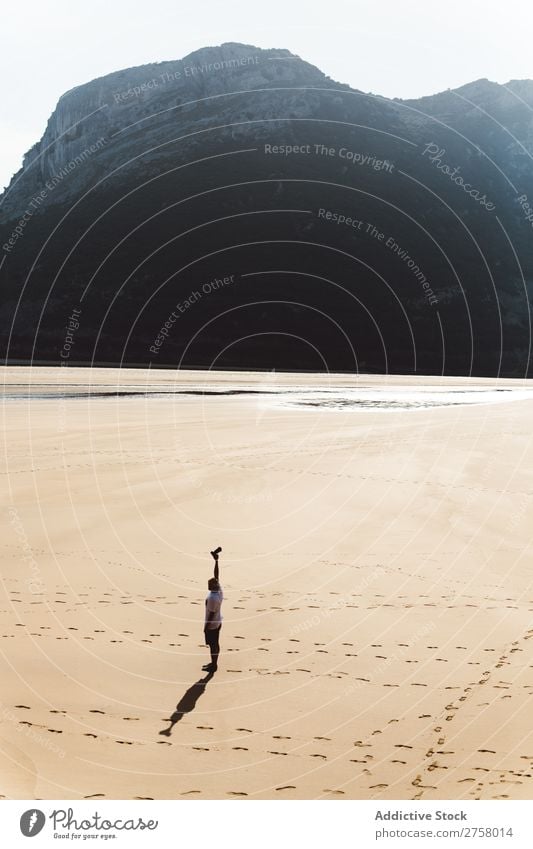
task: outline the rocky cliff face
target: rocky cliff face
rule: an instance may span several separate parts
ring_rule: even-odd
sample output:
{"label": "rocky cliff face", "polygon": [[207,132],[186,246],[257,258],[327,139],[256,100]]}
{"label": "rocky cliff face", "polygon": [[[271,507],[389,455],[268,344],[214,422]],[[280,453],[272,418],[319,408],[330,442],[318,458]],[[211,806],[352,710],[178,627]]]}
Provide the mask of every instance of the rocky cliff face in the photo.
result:
{"label": "rocky cliff face", "polygon": [[[225,135],[239,136],[239,119],[245,123],[252,112],[264,118],[276,117],[274,91],[279,87],[310,86],[335,87],[322,72],[284,50],[264,50],[240,44],[227,44],[219,47],[202,49],[179,61],[163,62],[115,72],[69,91],[61,97],[49,121],[42,139],[26,153],[21,170],[16,174],[0,200],[4,216],[24,211],[27,200],[40,192],[47,181],[61,180],[61,190],[48,195],[42,207],[76,197],[103,176],[125,167],[132,146],[141,133],[143,158],[136,166],[141,170],[150,162],[165,161],[166,151],[159,148],[183,127],[194,122],[197,133],[210,125],[209,119],[214,114],[226,119],[234,126]],[[293,119],[313,114],[313,100],[296,96],[282,99]],[[240,91],[249,92],[250,96],[238,106],[236,102]],[[65,179],[65,168],[69,168],[69,180]]]}
{"label": "rocky cliff face", "polygon": [[389,100],[342,86],[288,51],[229,44],[197,51],[184,59],[119,71],[63,94],[40,140],[25,156],[23,166],[1,197],[1,346],[3,357],[64,362],[83,361],[224,366],[502,374],[528,374],[530,342],[529,294],[533,277],[533,82],[516,80],[503,87],[485,80],[415,101]]}

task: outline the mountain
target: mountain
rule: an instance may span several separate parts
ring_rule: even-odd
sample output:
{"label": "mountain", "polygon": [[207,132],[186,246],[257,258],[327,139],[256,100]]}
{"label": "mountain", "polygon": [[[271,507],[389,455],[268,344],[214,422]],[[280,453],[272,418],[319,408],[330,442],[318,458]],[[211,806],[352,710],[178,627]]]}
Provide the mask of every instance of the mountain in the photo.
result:
{"label": "mountain", "polygon": [[483,80],[417,100],[392,100],[341,85],[288,51],[232,43],[203,49],[182,59],[117,71],[63,94],[39,142],[25,155],[23,165],[1,197],[0,355],[10,361],[83,362],[186,366],[522,376],[530,373],[530,298],[533,286],[533,81],[512,81],[504,86]]}

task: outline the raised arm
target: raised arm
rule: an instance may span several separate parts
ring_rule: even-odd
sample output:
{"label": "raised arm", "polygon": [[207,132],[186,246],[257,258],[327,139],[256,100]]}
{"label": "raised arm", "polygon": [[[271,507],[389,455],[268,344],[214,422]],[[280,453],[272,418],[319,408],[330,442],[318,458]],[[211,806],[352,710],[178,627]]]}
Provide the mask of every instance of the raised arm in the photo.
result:
{"label": "raised arm", "polygon": [[211,554],[215,560],[214,573],[214,578],[218,583],[219,579],[219,555],[223,548],[219,547],[212,551],[211,550]]}

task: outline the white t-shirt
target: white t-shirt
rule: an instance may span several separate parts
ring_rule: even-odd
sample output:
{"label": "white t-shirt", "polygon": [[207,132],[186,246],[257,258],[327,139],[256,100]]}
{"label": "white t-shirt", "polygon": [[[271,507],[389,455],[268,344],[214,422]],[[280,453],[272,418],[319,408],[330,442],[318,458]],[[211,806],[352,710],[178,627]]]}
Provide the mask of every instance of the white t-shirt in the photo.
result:
{"label": "white t-shirt", "polygon": [[[219,591],[210,591],[206,598],[205,607],[205,627],[211,630],[218,628],[222,623],[221,605],[223,600],[223,594],[221,586]],[[208,621],[209,613],[214,613],[214,615],[210,621]]]}

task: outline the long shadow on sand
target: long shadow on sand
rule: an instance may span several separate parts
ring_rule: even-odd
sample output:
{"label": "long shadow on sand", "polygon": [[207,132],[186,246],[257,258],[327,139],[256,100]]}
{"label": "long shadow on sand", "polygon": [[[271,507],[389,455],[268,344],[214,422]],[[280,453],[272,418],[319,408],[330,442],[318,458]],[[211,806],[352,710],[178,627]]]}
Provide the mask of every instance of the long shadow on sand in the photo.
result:
{"label": "long shadow on sand", "polygon": [[208,683],[214,677],[214,673],[212,670],[204,677],[195,682],[185,693],[179,701],[174,712],[170,718],[170,726],[166,729],[161,730],[159,733],[165,736],[170,736],[173,728],[183,717],[184,715],[193,711],[199,698],[204,692]]}

